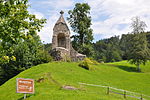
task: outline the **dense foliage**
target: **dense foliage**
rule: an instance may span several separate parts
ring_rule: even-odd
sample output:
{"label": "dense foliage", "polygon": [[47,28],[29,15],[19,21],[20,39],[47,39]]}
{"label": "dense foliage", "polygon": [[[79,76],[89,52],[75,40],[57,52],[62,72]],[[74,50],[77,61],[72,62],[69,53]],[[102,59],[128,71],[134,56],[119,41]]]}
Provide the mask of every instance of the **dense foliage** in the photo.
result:
{"label": "dense foliage", "polygon": [[128,48],[129,50],[128,55],[128,59],[131,63],[136,65],[138,69],[139,73],[141,71],[140,66],[141,64],[145,64],[149,59],[150,55],[150,51],[149,50],[148,45],[145,34],[141,33],[137,33],[139,34],[132,34],[132,38],[131,36],[132,40],[130,42],[130,46],[131,44],[130,48]]}
{"label": "dense foliage", "polygon": [[[132,59],[129,57],[135,57],[137,55],[137,57],[140,57],[142,51],[144,50],[143,55],[143,56],[147,56],[143,58],[145,58],[145,60],[148,60],[149,55],[150,43],[150,33],[148,32],[143,32],[145,33],[135,34],[123,34],[121,37],[121,39],[119,36],[115,36],[107,39],[104,39],[100,40],[93,44],[94,46],[94,53],[93,58],[100,62],[113,62],[123,60],[127,60]],[[133,54],[132,50],[136,51],[137,49],[137,53],[139,52],[139,56],[138,54],[134,54]]]}
{"label": "dense foliage", "polygon": [[51,57],[49,56],[47,51],[45,51],[42,49],[43,47],[39,37],[37,34],[37,32],[43,27],[42,23],[43,24],[47,21],[44,19],[38,19],[34,16],[36,15],[29,14],[28,9],[27,11],[28,5],[28,0],[1,0],[0,3],[0,80],[1,80],[0,84],[4,83],[4,82],[12,77],[17,74],[24,70],[29,68],[34,65],[51,61]]}
{"label": "dense foliage", "polygon": [[91,43],[93,39],[93,37],[92,30],[90,26],[91,26],[91,16],[89,15],[90,13],[90,6],[86,3],[76,3],[74,8],[73,10],[69,10],[69,12],[68,12],[70,16],[69,15],[68,20],[70,24],[72,29],[76,34],[72,36],[73,39],[72,44],[75,49],[79,52],[87,55],[87,56],[91,55],[92,48],[91,47]]}
{"label": "dense foliage", "polygon": [[145,23],[146,22],[141,21],[139,17],[134,17],[132,20],[131,26],[133,30],[132,33],[134,33],[130,36],[131,38],[130,45],[131,45],[129,49],[128,47],[129,51],[128,61],[132,62],[131,63],[136,65],[139,72],[141,71],[140,69],[140,65],[143,64],[145,64],[149,59],[150,55],[150,51],[148,47],[148,44],[147,39],[145,34],[143,34],[146,27],[147,27]]}
{"label": "dense foliage", "polygon": [[112,37],[110,38],[97,41],[94,45],[95,55],[94,53],[94,58],[100,62],[113,62],[122,60],[122,52],[120,48],[120,41],[119,36],[114,36],[116,37]]}
{"label": "dense foliage", "polygon": [[131,63],[136,65],[139,72],[141,71],[140,69],[140,65],[143,64],[144,64],[149,60],[150,56],[150,36],[149,32],[144,32],[146,26],[145,22],[141,21],[139,17],[134,17],[132,20],[131,27],[133,31],[132,32],[127,34],[123,34],[121,37],[121,39],[117,36],[112,37],[110,38],[97,41],[94,45],[95,55],[94,53],[94,58],[99,61],[102,62],[102,61],[107,62],[113,62],[123,60],[127,60]]}

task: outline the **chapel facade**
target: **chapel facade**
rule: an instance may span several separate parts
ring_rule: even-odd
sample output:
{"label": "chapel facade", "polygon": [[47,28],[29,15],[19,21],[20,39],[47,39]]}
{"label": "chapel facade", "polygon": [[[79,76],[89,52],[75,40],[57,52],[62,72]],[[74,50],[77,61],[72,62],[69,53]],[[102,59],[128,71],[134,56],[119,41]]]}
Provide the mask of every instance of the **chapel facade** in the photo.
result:
{"label": "chapel facade", "polygon": [[61,14],[59,18],[54,26],[53,30],[52,45],[52,49],[56,49],[55,50],[60,52],[61,57],[64,59],[66,59],[66,57],[72,60],[73,61],[77,61],[82,60],[87,56],[82,54],[81,54],[74,50],[71,44],[70,33],[70,31],[65,21],[63,16],[64,12],[62,11],[59,13]]}

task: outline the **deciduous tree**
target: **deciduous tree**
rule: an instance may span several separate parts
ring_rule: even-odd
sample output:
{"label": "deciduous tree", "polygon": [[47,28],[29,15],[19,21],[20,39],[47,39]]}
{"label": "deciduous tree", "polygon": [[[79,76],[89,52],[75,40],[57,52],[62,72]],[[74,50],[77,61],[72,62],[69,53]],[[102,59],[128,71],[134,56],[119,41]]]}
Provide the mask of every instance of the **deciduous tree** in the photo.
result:
{"label": "deciduous tree", "polygon": [[26,69],[32,67],[30,66],[45,62],[46,59],[47,61],[47,56],[41,56],[45,54],[44,53],[40,53],[41,41],[37,33],[43,26],[43,24],[47,21],[44,19],[37,19],[35,15],[30,14],[27,9],[28,9],[29,5],[28,4],[28,0],[0,0],[0,77],[1,75],[0,80],[1,80],[0,84],[1,84],[10,78],[22,71]]}
{"label": "deciduous tree", "polygon": [[86,3],[76,3],[74,8],[73,10],[69,10],[69,12],[68,12],[70,16],[67,18],[72,28],[72,29],[76,34],[72,36],[73,40],[73,42],[72,43],[74,48],[78,51],[82,53],[84,53],[84,47],[88,47],[87,46],[84,45],[86,45],[90,46],[88,45],[92,42],[93,38],[92,30],[90,26],[91,26],[91,21],[90,10],[90,6]]}
{"label": "deciduous tree", "polygon": [[128,58],[127,58],[131,63],[136,65],[139,72],[141,71],[140,66],[141,64],[145,64],[149,58],[150,56],[150,51],[149,51],[147,39],[145,34],[143,33],[146,26],[145,22],[141,21],[139,17],[136,17],[132,19],[132,23],[131,26],[133,29],[132,35],[129,36],[131,37],[130,46],[128,52]]}

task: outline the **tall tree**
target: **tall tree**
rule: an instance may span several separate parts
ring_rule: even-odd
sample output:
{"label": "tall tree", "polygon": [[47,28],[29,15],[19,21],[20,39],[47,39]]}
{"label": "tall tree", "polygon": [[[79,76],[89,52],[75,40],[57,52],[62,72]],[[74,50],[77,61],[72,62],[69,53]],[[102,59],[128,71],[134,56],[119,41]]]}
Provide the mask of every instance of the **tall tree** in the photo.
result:
{"label": "tall tree", "polygon": [[43,25],[41,24],[45,23],[45,19],[38,19],[34,16],[36,15],[29,14],[28,10],[27,10],[29,5],[28,4],[28,0],[3,0],[1,1],[0,2],[0,34],[1,32],[0,37],[2,43],[1,43],[4,48],[10,50],[11,46],[13,46],[15,44],[19,43],[19,41],[22,41],[26,39],[26,37],[30,35],[31,38],[33,35],[37,35],[37,31],[41,31],[40,30]]}
{"label": "tall tree", "polygon": [[33,65],[41,63],[43,59],[42,56],[44,56],[44,53],[40,53],[41,42],[39,37],[37,34],[37,33],[43,26],[43,24],[47,21],[44,19],[37,19],[35,15],[29,14],[28,10],[27,10],[29,6],[28,4],[28,0],[0,0],[0,77],[1,75],[0,80],[1,80],[0,84],[1,84],[10,78],[22,71],[32,66]]}
{"label": "tall tree", "polygon": [[86,3],[76,3],[74,8],[73,10],[69,10],[69,12],[68,12],[70,16],[67,18],[72,28],[72,29],[76,34],[72,36],[73,40],[72,45],[73,43],[73,45],[76,50],[81,52],[84,53],[84,47],[88,47],[87,46],[83,46],[86,45],[90,46],[88,45],[92,42],[93,38],[92,29],[90,28],[91,24],[91,16],[89,15],[90,13],[90,6]]}
{"label": "tall tree", "polygon": [[136,17],[132,19],[132,23],[131,26],[133,30],[131,37],[130,45],[128,52],[129,50],[128,55],[129,53],[128,58],[128,59],[131,63],[136,65],[139,72],[141,71],[140,66],[141,64],[145,64],[149,58],[150,56],[150,51],[149,51],[147,39],[145,33],[144,35],[144,30],[146,26],[145,22],[141,21],[139,17]]}

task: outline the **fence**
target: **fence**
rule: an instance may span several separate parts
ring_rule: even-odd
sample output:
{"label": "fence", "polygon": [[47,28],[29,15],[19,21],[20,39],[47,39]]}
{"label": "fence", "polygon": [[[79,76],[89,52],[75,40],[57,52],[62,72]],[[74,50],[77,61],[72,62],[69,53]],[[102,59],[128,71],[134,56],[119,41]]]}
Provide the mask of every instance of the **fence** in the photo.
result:
{"label": "fence", "polygon": [[[145,97],[148,98],[150,98],[150,96],[142,94],[129,91],[125,90],[112,87],[99,85],[91,84],[83,83],[79,82],[80,85],[84,85],[93,86],[99,87],[106,88],[106,92],[109,96],[110,93],[120,94],[118,95],[123,95],[124,98],[127,98],[127,95],[129,97],[136,98],[142,100],[146,100]],[[116,91],[117,91],[117,92],[116,93]]]}

